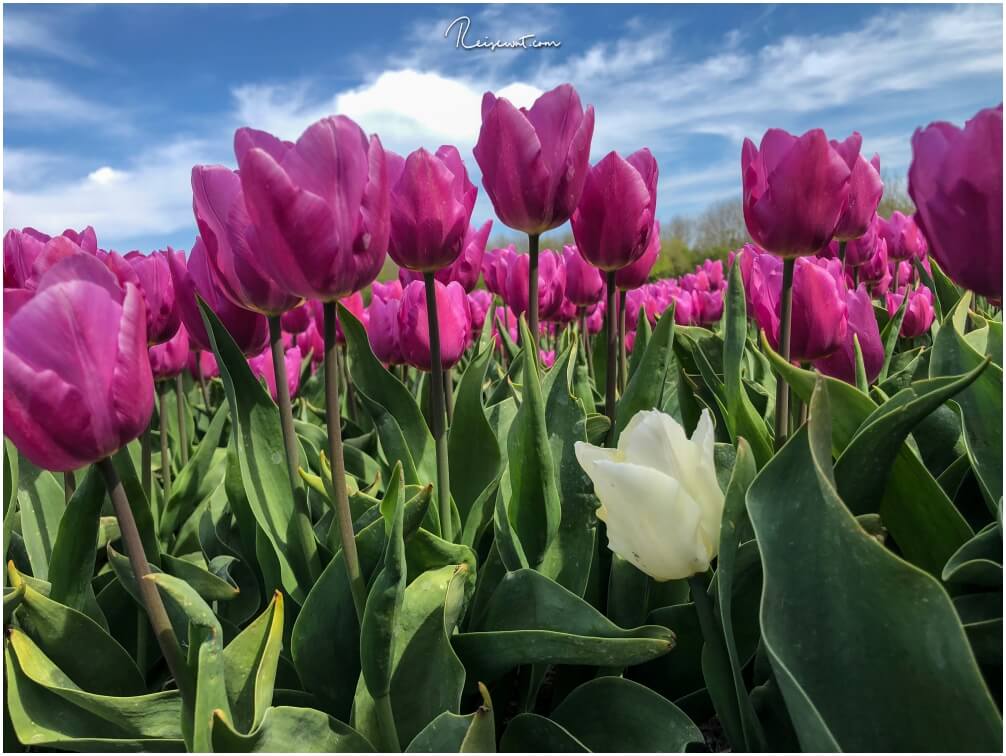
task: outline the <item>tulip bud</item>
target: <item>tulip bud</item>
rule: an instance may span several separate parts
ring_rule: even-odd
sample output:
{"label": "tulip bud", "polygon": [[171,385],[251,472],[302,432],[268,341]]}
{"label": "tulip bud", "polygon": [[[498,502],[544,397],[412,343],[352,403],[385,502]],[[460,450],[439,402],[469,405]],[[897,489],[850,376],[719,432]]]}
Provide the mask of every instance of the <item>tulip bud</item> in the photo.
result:
{"label": "tulip bud", "polygon": [[856,383],[856,362],[854,336],[858,339],[868,382],[872,383],[877,377],[882,369],[884,358],[884,348],[870,296],[863,284],[856,289],[847,291],[846,298],[848,327],[845,340],[832,354],[814,361],[814,365],[820,372],[852,384]]}
{"label": "tulip bud", "polygon": [[[248,364],[251,371],[257,378],[264,379],[272,399],[277,401],[277,388],[274,363],[271,348],[267,348],[261,353],[248,359]],[[284,358],[287,377],[287,384],[291,398],[295,397],[299,388],[302,363],[302,355],[300,349],[296,346],[285,350]]]}
{"label": "tulip bud", "polygon": [[661,246],[659,221],[654,221],[647,246],[642,255],[632,263],[618,270],[615,279],[617,288],[624,291],[637,288],[646,283],[659,255]]}
{"label": "tulip bud", "polygon": [[742,151],[743,210],[748,231],[754,241],[775,255],[789,258],[814,254],[831,241],[849,196],[850,164],[828,141],[823,130],[815,129],[797,137],[779,129],[768,129],[757,149],[750,139],[745,139]]}
{"label": "tulip bud", "polygon": [[155,381],[170,379],[180,374],[187,367],[190,349],[190,345],[188,333],[184,326],[180,326],[174,335],[168,341],[149,347],[149,356],[152,374]]}
{"label": "tulip bud", "polygon": [[502,298],[506,298],[507,275],[509,267],[518,255],[514,245],[510,243],[509,247],[490,250],[484,255],[482,263],[482,272],[486,287],[491,293]]}
{"label": "tulip bud", "polygon": [[479,289],[468,294],[469,308],[471,315],[472,329],[473,337],[477,338],[481,331],[492,302],[492,295],[485,290]]}
{"label": "tulip bud", "polygon": [[876,153],[869,163],[860,153],[862,138],[858,131],[854,133],[843,142],[831,141],[831,145],[846,162],[850,168],[849,191],[833,236],[840,241],[848,241],[863,235],[870,226],[883,193],[883,183],[880,176],[880,159]]}
{"label": "tulip bud", "polygon": [[[411,282],[404,290],[397,316],[400,344],[402,355],[407,363],[425,371],[430,371],[432,364],[425,286],[422,282]],[[434,281],[440,339],[441,361],[445,368],[457,363],[468,344],[471,326],[471,318],[467,297],[462,286],[455,282],[445,285]]]}
{"label": "tulip bud", "polygon": [[600,301],[604,291],[604,280],[599,270],[585,261],[575,246],[565,244],[563,251],[564,266],[566,271],[566,278],[565,297],[578,307],[588,307]]}
{"label": "tulip bud", "polygon": [[903,289],[895,293],[887,293],[886,298],[886,306],[889,315],[893,318],[901,306],[904,297],[908,295],[908,302],[900,332],[901,337],[911,339],[920,336],[928,331],[935,317],[932,292],[926,286],[921,286],[917,289]]}
{"label": "tulip bud", "polygon": [[219,376],[219,368],[213,351],[198,350],[200,351],[190,351],[188,362],[188,369],[193,378],[197,378],[201,376],[204,379],[210,379]]}
{"label": "tulip bud", "polygon": [[147,428],[153,408],[153,382],[147,355],[145,304],[138,288],[130,282],[121,288],[113,274],[94,256],[81,253],[58,262],[40,278],[34,297],[20,297],[19,307],[9,309],[5,297],[3,378],[4,382],[4,432],[33,464],[52,471],[72,471],[103,459],[137,437]]}
{"label": "tulip bud", "polygon": [[718,552],[724,497],[718,485],[714,461],[714,430],[709,410],[704,411],[690,440],[678,422],[668,415],[655,410],[636,413],[620,436],[616,449],[601,448],[584,442],[574,444],[578,462],[592,481],[601,505],[596,514],[607,526],[609,549],[654,579],[660,581],[685,578],[706,571]]}
{"label": "tulip bud", "polygon": [[914,216],[906,216],[899,211],[894,211],[889,219],[878,218],[877,225],[877,233],[886,243],[888,257],[893,260],[910,260],[915,257],[921,259],[926,256],[928,248],[927,242],[918,225]]}
{"label": "tulip bud", "polygon": [[305,303],[294,308],[284,313],[281,317],[281,326],[284,332],[296,335],[305,331],[314,320],[313,308],[309,303]]}
{"label": "tulip bud", "polygon": [[1003,292],[1003,108],[1001,103],[997,108],[984,109],[967,122],[962,130],[950,123],[938,122],[916,131],[912,139],[913,160],[909,170],[909,192],[917,208],[916,219],[930,245],[933,256],[950,278],[962,286],[984,296],[1000,300]]}
{"label": "tulip bud", "polygon": [[[482,270],[486,244],[493,221],[488,220],[480,228],[470,227],[465,235],[461,254],[452,264],[435,272],[435,279],[445,284],[455,281],[461,284],[469,294],[475,288]],[[422,273],[406,268],[399,268],[398,277],[402,287],[413,281],[419,281],[423,279]]]}
{"label": "tulip bud", "polygon": [[482,126],[473,152],[483,176],[483,184],[498,217],[509,227],[531,235],[539,234],[562,225],[569,219],[580,198],[589,165],[589,154],[594,125],[594,112],[591,106],[584,111],[575,89],[568,83],[542,94],[529,109],[517,108],[504,98],[497,98],[490,92],[485,93],[482,104]]}
{"label": "tulip bud", "polygon": [[638,260],[647,250],[654,227],[658,170],[656,161],[648,149],[644,148],[624,159],[615,152],[611,152],[589,171],[579,203],[571,219],[572,231],[580,252],[587,261],[604,271],[618,270]]}
{"label": "tulip bud", "polygon": [[97,253],[97,244],[94,230],[89,226],[80,232],[68,229],[60,236],[52,237],[27,226],[23,230],[11,229],[5,234],[3,243],[4,251],[4,288],[19,288],[34,289],[42,274],[60,260],[73,253],[85,253],[93,255]]}
{"label": "tulip bud", "polygon": [[374,282],[371,303],[367,309],[368,315],[367,333],[374,354],[384,364],[402,364],[404,360],[401,350],[398,325],[398,314],[403,294],[402,286],[397,280],[385,285]]}
{"label": "tulip bud", "polygon": [[113,252],[109,258],[110,267],[117,264],[112,261],[117,259],[128,265],[135,274],[134,280],[143,295],[146,304],[148,341],[152,345],[166,342],[174,336],[180,324],[180,318],[176,300],[175,289],[167,257],[173,252],[169,246],[167,252],[156,251],[146,255],[136,251],[130,252],[121,258]]}
{"label": "tulip bud", "polygon": [[[561,257],[551,250],[545,249],[540,252],[538,262],[538,312],[541,320],[548,320],[558,313],[562,305],[566,281],[565,269]],[[526,313],[528,306],[528,283],[530,259],[529,255],[516,255],[507,269],[505,300],[517,316]]]}

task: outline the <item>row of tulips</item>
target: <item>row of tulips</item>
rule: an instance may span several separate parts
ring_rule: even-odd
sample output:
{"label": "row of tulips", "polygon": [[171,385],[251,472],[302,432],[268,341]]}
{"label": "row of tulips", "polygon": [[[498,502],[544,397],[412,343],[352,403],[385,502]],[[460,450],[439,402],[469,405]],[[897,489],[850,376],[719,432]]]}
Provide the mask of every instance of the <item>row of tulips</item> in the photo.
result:
{"label": "row of tulips", "polygon": [[[820,385],[798,410],[790,406],[791,371],[813,370],[852,385],[871,404],[890,365],[897,337],[932,348],[941,284],[968,289],[986,299],[979,316],[989,331],[1002,297],[1002,107],[981,111],[961,129],[938,123],[916,133],[909,179],[917,214],[881,219],[879,158],[864,158],[858,133],[839,143],[816,129],[798,137],[772,128],[757,147],[746,139],[741,156],[744,215],[753,243],[676,279],[648,280],[660,251],[657,161],[646,148],[589,162],[595,114],[564,84],[523,110],[487,92],[474,156],[498,220],[527,237],[527,245],[485,250],[493,222],[471,224],[477,193],[460,152],[451,145],[398,157],[345,116],[324,117],[292,143],[246,127],[234,134],[236,169],[196,165],[190,175],[198,236],[190,252],[118,253],[100,248],[93,228],[52,237],[32,229],[12,230],[4,237],[4,432],[27,460],[63,474],[68,501],[77,485],[74,473],[96,464],[108,490],[140,600],[188,713],[209,693],[173,624],[178,602],[166,606],[145,554],[146,521],[137,522],[113,456],[140,439],[143,495],[164,505],[174,496],[168,424],[174,422],[182,471],[188,469],[187,370],[210,418],[216,375],[224,386],[234,435],[233,464],[257,523],[250,542],[270,552],[277,585],[309,615],[306,596],[337,565],[355,621],[365,699],[354,699],[354,720],[379,749],[400,750],[403,710],[392,706],[390,668],[397,663],[393,641],[407,580],[405,541],[406,483],[437,503],[424,518],[427,556],[449,554],[462,577],[485,557],[458,508],[457,455],[472,451],[453,432],[454,367],[475,372],[474,403],[487,429],[485,347],[500,358],[497,387],[513,394],[500,449],[522,455],[472,492],[462,513],[487,512],[475,530],[492,535],[502,591],[538,569],[582,611],[592,556],[576,559],[576,580],[555,567],[554,544],[579,538],[593,554],[595,498],[611,552],[599,580],[611,589],[684,580],[712,664],[730,673],[728,701],[709,693],[735,748],[764,746],[751,724],[729,622],[708,603],[708,573],[717,564],[730,501],[718,479],[718,447],[765,470],[798,450],[821,412]],[[362,518],[359,476],[346,470],[362,456],[356,418],[368,418],[388,479],[365,482],[393,503]],[[745,335],[748,318],[761,332],[765,354],[776,356],[775,402],[741,384],[741,356],[755,349]],[[262,470],[247,459],[259,442],[274,449],[285,490],[268,494],[290,504],[278,526],[263,497]],[[733,383],[726,386],[701,350],[658,343],[657,332],[689,344],[733,344]],[[255,396],[236,394],[244,366],[271,394],[268,422],[256,414]],[[353,388],[375,357],[379,374],[366,373],[368,385],[383,384],[394,405],[376,409],[373,396],[356,402]],[[671,650],[656,629],[649,655],[610,656],[604,667],[630,666]],[[327,550],[318,549],[320,525],[304,483],[330,505]],[[578,534],[559,533],[569,511],[585,496],[592,509]],[[541,236],[569,221],[576,244],[540,250]],[[545,385],[561,409],[574,419],[558,432],[545,412]],[[314,410],[326,425],[309,453],[302,426]],[[380,571],[363,523],[383,522]],[[582,382],[559,381],[552,363],[574,360]],[[154,398],[162,491],[153,490]],[[608,628],[590,631],[629,642],[650,633]],[[377,282],[388,255],[399,267],[398,280]],[[295,409],[304,379],[324,388]],[[622,623],[646,621],[643,614],[607,607]],[[552,458],[563,450],[580,463],[571,473]],[[593,484],[593,493],[574,488],[581,471]],[[432,441],[428,464],[413,438]],[[529,603],[549,588],[526,588]],[[702,380],[707,394],[683,395]],[[254,437],[275,427],[278,439]],[[407,368],[424,374],[413,386]],[[168,418],[172,392],[178,419]]]}

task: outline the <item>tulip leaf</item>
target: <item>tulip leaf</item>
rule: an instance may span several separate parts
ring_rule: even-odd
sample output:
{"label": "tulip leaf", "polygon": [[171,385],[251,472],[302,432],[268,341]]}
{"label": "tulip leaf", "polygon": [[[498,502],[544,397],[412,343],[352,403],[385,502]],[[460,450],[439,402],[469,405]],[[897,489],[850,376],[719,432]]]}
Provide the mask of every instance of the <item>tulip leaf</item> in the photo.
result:
{"label": "tulip leaf", "polygon": [[[556,536],[562,515],[552,450],[546,423],[546,408],[537,360],[524,360],[522,402],[510,427],[507,446],[508,451],[510,494],[507,504],[508,516],[530,565],[536,568],[542,563],[547,549]],[[521,321],[522,343],[531,344],[531,338],[525,321]]]}
{"label": "tulip leaf", "polygon": [[472,679],[491,682],[518,665],[539,663],[588,665],[602,667],[623,667],[648,661],[669,651],[674,645],[674,634],[665,627],[645,626],[627,630],[616,626],[585,601],[548,578],[533,570],[521,569],[503,577],[476,624],[467,632],[453,636],[454,646]]}
{"label": "tulip leaf", "polygon": [[997,520],[984,528],[952,555],[943,569],[941,577],[944,582],[986,588],[997,588],[1001,590],[1003,582],[1003,550],[1001,521]]}
{"label": "tulip leaf", "polygon": [[666,373],[669,368],[673,352],[674,330],[674,309],[673,305],[663,313],[645,347],[645,351],[640,359],[639,368],[631,377],[617,404],[615,420],[615,441],[635,414],[640,411],[662,407]]}
{"label": "tulip leaf", "polygon": [[[949,597],[934,578],[892,554],[861,528],[835,491],[831,468],[832,429],[827,387],[821,380],[810,402],[810,420],[764,468],[749,490],[746,502],[762,556],[765,575],[761,614],[764,645],[803,749],[814,751],[917,750],[995,750],[1002,742],[1002,720],[983,680]],[[857,643],[849,643],[848,630],[855,625]]]}
{"label": "tulip leaf", "polygon": [[628,366],[627,381],[630,382],[632,377],[638,369],[646,350],[647,345],[652,335],[653,330],[645,313],[645,308],[641,307],[637,316],[636,323],[635,336]]}
{"label": "tulip leaf", "polygon": [[744,437],[750,445],[758,464],[765,464],[772,455],[772,447],[768,428],[764,419],[756,412],[742,380],[742,370],[747,342],[748,323],[744,287],[739,264],[730,265],[725,301],[723,324],[723,352],[724,390],[726,398],[727,411],[724,418],[732,438],[736,443],[737,437]]}
{"label": "tulip leaf", "polygon": [[22,456],[19,461],[19,471],[17,485],[17,493],[20,515],[21,534],[31,567],[32,576],[47,581],[53,545],[57,538],[59,523],[65,508],[65,498],[63,487],[52,473],[35,466]]}
{"label": "tulip leaf", "polygon": [[234,726],[241,732],[254,730],[260,726],[272,702],[274,686],[282,641],[284,617],[283,593],[277,591],[272,601],[264,613],[246,628],[223,649],[223,657],[225,672],[225,683]]}
{"label": "tulip leaf", "polygon": [[884,359],[877,381],[883,383],[887,378],[895,348],[907,310],[909,298],[906,293],[895,315],[886,324],[881,334],[881,338],[884,348]]}
{"label": "tulip leaf", "polygon": [[[906,444],[902,444],[892,464],[879,509],[879,515],[906,559],[937,576],[948,558],[973,535],[970,527],[919,458]],[[877,408],[873,400],[845,382],[830,377],[820,376],[834,410],[831,425],[833,453],[840,458],[860,427]],[[763,334],[762,341],[763,350],[783,377],[802,401],[809,402],[818,378],[816,373],[798,368],[786,362],[771,348]]]}
{"label": "tulip leaf", "polygon": [[497,440],[486,417],[482,397],[483,386],[489,362],[494,353],[488,347],[471,359],[463,374],[458,388],[453,420],[449,430],[448,443],[452,496],[457,505],[462,522],[466,521],[472,506],[482,492],[497,475],[502,466],[502,460]]}
{"label": "tulip leaf", "polygon": [[247,734],[240,734],[219,712],[215,713],[212,728],[212,750],[219,752],[248,753],[348,753],[373,752],[374,748],[365,737],[344,723],[316,709],[285,706],[277,706],[267,710],[259,727]]}
{"label": "tulip leaf", "polygon": [[938,300],[944,318],[938,322],[942,325],[945,319],[955,308],[961,299],[964,292],[942,270],[933,257],[928,257],[932,274],[934,300]]}
{"label": "tulip leaf", "polygon": [[[961,410],[967,451],[987,503],[993,508],[1002,496],[1003,464],[1003,372],[1000,366],[991,364],[974,383],[957,395],[954,400]],[[930,360],[930,377],[956,375],[975,370],[985,358],[971,347],[962,336],[971,296],[967,293],[955,306],[935,337]]]}
{"label": "tulip leaf", "polygon": [[113,463],[124,490],[140,535],[147,561],[154,565],[160,565],[160,546],[157,539],[155,523],[150,503],[145,495],[128,446],[121,449],[111,457]]}
{"label": "tulip leaf", "polygon": [[913,428],[951,397],[964,390],[978,378],[989,363],[985,361],[965,375],[917,382],[899,392],[869,415],[843,452],[834,467],[838,493],[855,515],[879,511],[887,479],[899,450]]}
{"label": "tulip leaf", "polygon": [[510,720],[500,742],[500,753],[587,753],[589,749],[564,728],[550,719],[534,713],[522,713]]}
{"label": "tulip leaf", "polygon": [[217,464],[221,461],[221,455],[225,454],[224,450],[218,449],[228,415],[228,405],[224,404],[218,408],[196,451],[172,482],[171,490],[160,517],[159,530],[161,537],[165,539],[173,534],[178,524],[184,521],[199,502],[208,496],[222,482],[225,466]]}
{"label": "tulip leaf", "polygon": [[203,318],[219,367],[229,405],[237,460],[247,502],[255,519],[272,548],[283,588],[298,603],[303,603],[313,579],[320,571],[316,544],[307,514],[291,489],[278,411],[270,396],[253,374],[237,345],[209,307],[200,302]]}
{"label": "tulip leaf", "polygon": [[499,490],[495,498],[495,504],[493,520],[494,526],[494,544],[504,568],[509,572],[525,569],[529,567],[527,558],[519,538],[512,527],[505,508],[503,491]]}
{"label": "tulip leaf", "polygon": [[587,682],[570,693],[550,715],[551,720],[564,728],[593,752],[684,752],[689,744],[704,744],[704,738],[696,725],[675,705],[643,685],[618,677],[602,677]]}
{"label": "tulip leaf", "polygon": [[125,697],[102,695],[81,690],[24,632],[12,627],[5,643],[6,677],[6,702],[11,724],[20,742],[33,747],[85,751],[101,751],[180,750],[182,746],[180,697],[177,691],[172,691]]}

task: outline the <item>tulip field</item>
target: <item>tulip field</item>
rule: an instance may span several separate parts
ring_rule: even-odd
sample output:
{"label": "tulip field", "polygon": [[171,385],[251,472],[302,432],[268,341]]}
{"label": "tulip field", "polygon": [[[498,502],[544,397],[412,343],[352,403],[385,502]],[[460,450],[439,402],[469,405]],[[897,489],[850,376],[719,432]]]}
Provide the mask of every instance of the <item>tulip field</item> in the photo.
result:
{"label": "tulip field", "polygon": [[[477,144],[469,155],[450,145],[398,156],[344,115],[320,119],[292,143],[248,126],[234,134],[234,165],[195,165],[190,172],[195,239],[189,251],[121,252],[102,248],[101,231],[13,228],[4,235],[4,750],[294,752],[1001,751],[1003,686],[1002,502],[1003,246],[1002,105],[981,110],[964,124],[922,123],[912,138],[908,188],[915,212],[880,216],[882,156],[861,155],[862,137],[771,129],[744,141],[737,164],[748,243],[677,278],[652,278],[661,248],[656,192],[662,168],[646,147],[590,157],[596,113],[565,83],[524,109],[486,92]],[[491,201],[495,218],[472,218],[480,191]],[[490,244],[494,229],[514,243]]]}

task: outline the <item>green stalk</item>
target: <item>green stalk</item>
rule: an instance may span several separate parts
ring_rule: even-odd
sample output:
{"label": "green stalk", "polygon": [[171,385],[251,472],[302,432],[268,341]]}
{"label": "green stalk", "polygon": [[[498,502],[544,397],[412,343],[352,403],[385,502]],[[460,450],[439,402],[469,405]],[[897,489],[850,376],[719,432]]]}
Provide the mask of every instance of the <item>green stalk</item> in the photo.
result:
{"label": "green stalk", "polygon": [[607,360],[606,377],[605,412],[610,422],[608,438],[608,445],[613,446],[616,432],[615,423],[617,354],[618,344],[617,311],[617,290],[615,282],[616,271],[608,271],[607,276],[606,301]]}
{"label": "green stalk", "polygon": [[270,340],[280,418],[291,487],[295,492],[298,486],[299,450],[293,423],[292,404],[289,390],[282,337],[280,316],[269,316],[268,320],[270,333]]}
{"label": "green stalk", "polygon": [[450,367],[445,369],[444,384],[445,406],[447,427],[449,427],[453,424],[454,406],[453,385],[454,387],[453,368]]}
{"label": "green stalk", "polygon": [[441,358],[440,339],[434,275],[431,271],[424,274],[431,354],[431,431],[435,441],[437,468],[437,493],[442,537],[448,541],[453,541],[453,526],[451,514],[447,440],[445,424],[444,378]]}
{"label": "green stalk", "polygon": [[142,487],[148,502],[152,500],[152,459],[151,438],[152,432],[149,423],[147,429],[142,433],[140,438],[141,446],[141,465]]}
{"label": "green stalk", "polygon": [[628,365],[626,347],[626,292],[620,291],[618,294],[619,342],[618,388],[620,393],[624,393],[627,380]]}
{"label": "green stalk", "polygon": [[201,394],[204,404],[205,409],[209,413],[211,412],[209,392],[205,377],[202,371],[201,361],[197,352],[195,361],[196,371],[196,375],[200,388]]}
{"label": "green stalk", "polygon": [[181,456],[181,462],[183,467],[187,464],[189,455],[187,433],[187,425],[185,421],[185,406],[182,376],[180,372],[175,379],[175,388],[177,416],[179,435],[179,441]]}
{"label": "green stalk", "polygon": [[166,400],[167,385],[163,382],[159,385],[159,406],[158,410],[162,480],[162,501],[166,502],[171,486],[172,475],[171,468],[171,459],[168,440]]}
{"label": "green stalk", "polygon": [[[791,354],[792,291],[795,260],[787,257],[783,262],[783,275],[779,345],[781,355],[786,362],[790,362]],[[780,374],[777,378],[777,385],[775,415],[775,433],[776,449],[780,449],[785,443],[789,428],[789,386]]]}
{"label": "green stalk", "polygon": [[336,338],[337,316],[336,302],[325,302],[323,306],[324,318],[324,341],[325,345],[324,364],[326,407],[326,420],[328,432],[328,451],[332,468],[333,486],[335,493],[335,507],[344,559],[358,621],[362,624],[363,614],[366,601],[366,587],[361,571],[347,490],[341,427],[341,418],[339,394],[339,349]]}
{"label": "green stalk", "polygon": [[539,234],[529,234],[529,273],[528,324],[533,346],[532,352],[534,361],[539,362],[539,352],[538,345],[539,341],[538,282]]}
{"label": "green stalk", "polygon": [[150,623],[170,671],[183,698],[189,698],[190,687],[184,658],[156,584],[148,578],[150,571],[136,523],[121,482],[110,458],[106,458],[97,463],[105,481],[133,573],[135,577],[140,597]]}
{"label": "green stalk", "polygon": [[63,473],[63,480],[65,503],[68,504],[76,488],[75,477],[73,471],[67,471]]}
{"label": "green stalk", "polygon": [[381,741],[376,744],[380,751],[387,753],[396,753],[401,752],[401,746],[399,740],[390,698],[390,695],[385,695],[375,699],[375,711],[379,723],[378,732]]}

